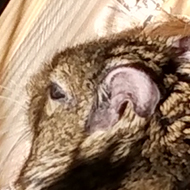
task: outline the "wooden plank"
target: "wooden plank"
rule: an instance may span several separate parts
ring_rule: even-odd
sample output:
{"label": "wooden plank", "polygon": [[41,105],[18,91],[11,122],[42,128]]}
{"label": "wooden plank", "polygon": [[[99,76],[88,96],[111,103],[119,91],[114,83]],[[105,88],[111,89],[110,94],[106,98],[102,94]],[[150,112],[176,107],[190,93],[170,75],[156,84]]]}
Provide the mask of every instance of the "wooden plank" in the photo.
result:
{"label": "wooden plank", "polygon": [[172,14],[183,15],[188,16],[189,18],[190,14],[190,1],[188,0],[166,0],[165,4],[163,6],[164,9]]}

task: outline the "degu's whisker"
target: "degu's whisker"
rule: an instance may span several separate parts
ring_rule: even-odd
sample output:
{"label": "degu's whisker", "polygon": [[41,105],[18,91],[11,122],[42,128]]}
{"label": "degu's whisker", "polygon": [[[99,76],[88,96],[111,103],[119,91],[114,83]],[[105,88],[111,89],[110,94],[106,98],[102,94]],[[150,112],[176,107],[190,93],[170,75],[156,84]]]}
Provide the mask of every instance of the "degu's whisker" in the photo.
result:
{"label": "degu's whisker", "polygon": [[18,85],[14,80],[10,79],[10,81],[14,86],[18,87]]}
{"label": "degu's whisker", "polygon": [[25,108],[24,105],[20,103],[20,102],[14,99],[0,95],[0,99],[7,100],[14,103],[19,106],[23,109],[26,110],[26,106]]}
{"label": "degu's whisker", "polygon": [[8,91],[12,93],[13,93],[13,90],[5,86],[1,85],[0,84],[0,88]]}
{"label": "degu's whisker", "polygon": [[27,131],[26,128],[21,128],[23,129],[13,133],[12,131],[12,134],[8,134],[10,129],[10,128],[6,131],[4,131],[0,133],[0,136],[6,135],[6,137],[4,138],[8,139],[16,136],[17,135],[22,134],[24,130],[24,133],[29,131],[29,128]]}
{"label": "degu's whisker", "polygon": [[[21,135],[10,150],[8,154],[4,159],[2,163],[2,165],[5,165],[6,162],[11,155],[12,153],[15,149],[18,144],[25,138],[30,134],[30,130],[26,131],[22,136]],[[3,169],[4,168],[0,169],[0,173],[2,173]]]}
{"label": "degu's whisker", "polygon": [[7,118],[7,116],[2,116],[1,118],[0,116],[0,120],[3,120]]}

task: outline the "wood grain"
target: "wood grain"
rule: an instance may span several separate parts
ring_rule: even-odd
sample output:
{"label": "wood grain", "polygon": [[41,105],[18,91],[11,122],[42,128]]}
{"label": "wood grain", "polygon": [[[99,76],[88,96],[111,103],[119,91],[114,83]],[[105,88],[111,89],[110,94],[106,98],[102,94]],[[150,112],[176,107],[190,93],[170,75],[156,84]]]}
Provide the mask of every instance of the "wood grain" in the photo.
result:
{"label": "wood grain", "polygon": [[1,38],[0,45],[0,74],[0,80],[1,84],[0,89],[0,151],[0,188],[9,183],[15,176],[23,160],[27,155],[30,145],[30,135],[25,114],[27,97],[25,87],[26,82],[29,78],[38,68],[44,61],[48,61],[58,49],[62,49],[66,46],[92,39],[96,36],[94,32],[93,24],[98,14],[105,5],[108,0],[76,0],[58,0],[32,0],[11,0],[4,12],[0,18],[0,34]]}
{"label": "wood grain", "polygon": [[166,1],[163,7],[164,9],[172,14],[178,15],[182,15],[190,17],[190,1],[188,0],[166,0]]}

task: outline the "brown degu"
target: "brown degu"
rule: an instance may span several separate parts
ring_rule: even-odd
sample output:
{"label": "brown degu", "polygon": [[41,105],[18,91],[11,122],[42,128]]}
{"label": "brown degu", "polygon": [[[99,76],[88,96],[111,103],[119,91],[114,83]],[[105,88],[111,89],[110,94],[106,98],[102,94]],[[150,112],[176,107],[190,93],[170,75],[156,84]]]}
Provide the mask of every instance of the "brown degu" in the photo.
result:
{"label": "brown degu", "polygon": [[[33,76],[28,86],[30,101],[28,108],[28,122],[33,135],[32,148],[29,156],[23,167],[17,180],[14,185],[16,190],[181,190],[190,189],[190,71],[189,42],[190,26],[186,23],[186,33],[181,34],[175,19],[173,23],[169,21],[158,27],[151,30],[144,27],[135,28],[71,47],[57,53],[49,63],[44,64],[40,71]],[[171,40],[171,35],[176,37]]]}

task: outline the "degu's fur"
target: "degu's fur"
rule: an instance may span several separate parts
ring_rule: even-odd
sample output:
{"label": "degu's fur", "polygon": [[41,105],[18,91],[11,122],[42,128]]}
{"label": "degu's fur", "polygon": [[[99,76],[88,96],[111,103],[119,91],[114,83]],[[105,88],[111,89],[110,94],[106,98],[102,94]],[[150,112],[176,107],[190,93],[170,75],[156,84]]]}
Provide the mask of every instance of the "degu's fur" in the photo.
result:
{"label": "degu's fur", "polygon": [[[141,27],[115,34],[69,48],[57,53],[51,61],[45,64],[37,74],[33,77],[28,85],[30,101],[28,109],[28,122],[34,136],[30,154],[15,184],[15,190],[39,190],[44,189],[59,190],[159,190],[188,189],[190,182],[190,71],[189,42],[190,26],[181,20],[177,19],[149,29]],[[180,23],[184,24],[182,28],[178,27]],[[171,40],[171,35],[176,37]],[[173,34],[168,35],[169,31]]]}

